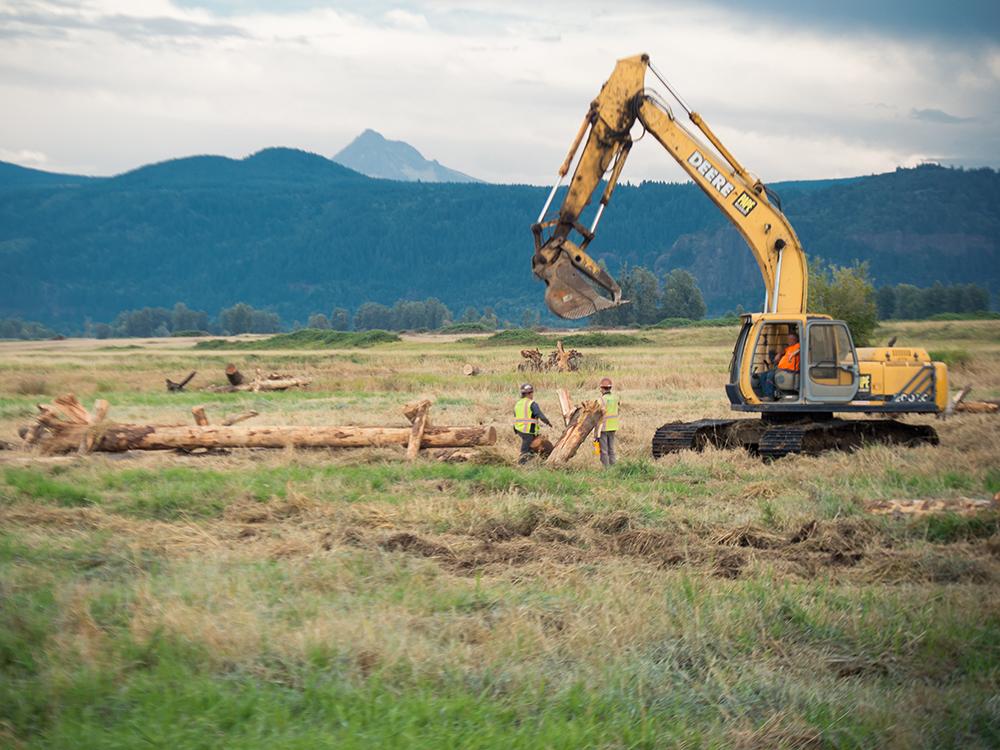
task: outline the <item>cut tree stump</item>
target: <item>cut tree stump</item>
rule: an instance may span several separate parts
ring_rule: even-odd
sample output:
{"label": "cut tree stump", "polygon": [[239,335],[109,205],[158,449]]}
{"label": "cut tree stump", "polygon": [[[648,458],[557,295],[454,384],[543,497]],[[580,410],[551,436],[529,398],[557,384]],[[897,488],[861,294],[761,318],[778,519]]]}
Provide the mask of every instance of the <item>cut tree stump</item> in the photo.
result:
{"label": "cut tree stump", "polygon": [[568,391],[564,388],[560,388],[557,392],[564,423],[564,427],[568,425],[570,416],[573,410],[572,403]]}
{"label": "cut tree stump", "polygon": [[225,373],[231,386],[238,386],[244,384],[244,379],[242,373],[240,373],[235,364],[229,363],[225,369]]}
{"label": "cut tree stump", "polygon": [[431,405],[430,400],[424,400],[416,404],[410,405],[404,408],[404,414],[411,422],[411,430],[406,453],[407,460],[412,461],[417,458],[428,421],[427,413]]}
{"label": "cut tree stump", "polygon": [[[66,453],[89,445],[88,451],[121,452],[129,450],[145,450],[252,447],[260,448],[311,447],[332,447],[351,448],[410,444],[414,427],[349,426],[203,426],[95,423],[102,410],[98,407],[92,417],[73,394],[58,397],[52,404],[40,405],[35,424],[24,429],[22,437],[28,444],[37,446],[46,453]],[[435,427],[429,425],[424,411],[424,426],[419,448],[471,447],[496,444],[496,429],[491,426]]]}
{"label": "cut tree stump", "polygon": [[573,457],[586,438],[601,422],[604,416],[604,407],[601,401],[596,400],[582,402],[571,414],[566,428],[546,460],[548,465],[557,465],[566,463]]}
{"label": "cut tree stump", "polygon": [[952,415],[972,390],[972,387],[967,385],[960,390],[949,402],[944,411],[940,416],[942,419]]}
{"label": "cut tree stump", "polygon": [[470,363],[466,363],[462,369],[463,375],[468,376],[475,376],[480,374],[480,368],[477,366]]}
{"label": "cut tree stump", "polygon": [[196,424],[200,426],[206,426],[210,424],[206,414],[204,406],[196,406],[192,408],[192,413],[195,419]]}
{"label": "cut tree stump", "polygon": [[181,382],[175,382],[169,379],[166,379],[166,387],[168,392],[176,392],[183,391],[184,387],[195,377],[197,371],[191,371]]}

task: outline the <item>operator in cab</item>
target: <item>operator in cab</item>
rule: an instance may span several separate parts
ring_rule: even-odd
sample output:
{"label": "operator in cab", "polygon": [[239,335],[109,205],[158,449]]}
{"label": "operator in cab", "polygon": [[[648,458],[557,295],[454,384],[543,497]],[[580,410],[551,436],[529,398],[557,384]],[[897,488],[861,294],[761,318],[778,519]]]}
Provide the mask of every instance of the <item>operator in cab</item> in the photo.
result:
{"label": "operator in cab", "polygon": [[604,469],[616,464],[615,439],[620,425],[618,396],[612,393],[613,384],[611,378],[603,377],[599,384],[602,402],[605,410],[605,416],[601,423],[595,428],[594,437],[598,441],[600,453],[600,459]]}
{"label": "operator in cab", "polygon": [[533,385],[526,383],[520,387],[521,398],[516,402],[514,409],[514,431],[521,439],[519,463],[523,464],[532,457],[531,444],[539,432],[539,422],[552,426],[550,422],[533,398]]}
{"label": "operator in cab", "polygon": [[776,366],[762,374],[760,381],[763,397],[772,400],[776,398],[775,377],[778,370],[782,370],[798,374],[800,366],[800,346],[798,334],[791,330],[787,335],[786,346]]}

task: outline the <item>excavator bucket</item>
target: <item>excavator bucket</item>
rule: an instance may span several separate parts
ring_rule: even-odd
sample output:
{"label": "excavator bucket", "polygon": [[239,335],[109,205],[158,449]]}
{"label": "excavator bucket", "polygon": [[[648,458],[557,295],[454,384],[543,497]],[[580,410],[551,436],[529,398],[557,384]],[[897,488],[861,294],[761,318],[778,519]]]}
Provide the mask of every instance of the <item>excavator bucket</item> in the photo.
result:
{"label": "excavator bucket", "polygon": [[553,237],[533,257],[533,272],[547,284],[545,301],[551,311],[557,316],[568,319],[578,319],[622,304],[621,289],[614,279],[580,248],[566,238]]}

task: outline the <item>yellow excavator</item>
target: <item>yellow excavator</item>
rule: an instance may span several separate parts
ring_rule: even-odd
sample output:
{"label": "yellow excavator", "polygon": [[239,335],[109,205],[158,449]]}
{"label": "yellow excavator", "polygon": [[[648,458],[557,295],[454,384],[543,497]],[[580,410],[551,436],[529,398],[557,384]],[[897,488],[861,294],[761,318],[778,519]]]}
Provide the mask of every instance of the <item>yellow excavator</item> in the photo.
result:
{"label": "yellow excavator", "polygon": [[[618,181],[633,143],[632,130],[637,123],[665,149],[736,227],[746,241],[760,269],[765,287],[764,312],[744,315],[732,358],[725,392],[733,410],[760,413],[761,419],[711,419],[666,424],[656,431],[652,445],[653,457],[688,448],[741,446],[766,458],[777,458],[790,453],[818,453],[829,449],[851,450],[869,441],[909,445],[939,442],[931,426],[907,424],[887,417],[942,412],[948,400],[948,373],[944,363],[932,362],[925,349],[900,347],[856,348],[846,323],[807,311],[807,257],[775,194],[740,164],[697,113],[691,109],[643,54],[620,60],[585,116],[532,231],[536,244],[531,269],[547,286],[545,301],[555,315],[574,320],[624,303],[619,285],[586,251]],[[662,96],[644,85],[648,69],[660,81],[707,142],[702,141],[680,122]],[[550,218],[547,213],[583,141],[587,139],[558,213]],[[795,370],[774,367],[783,343],[797,341],[799,355]],[[582,224],[580,216],[603,181],[604,189],[590,227]],[[838,412],[876,415],[877,419],[835,418]]]}

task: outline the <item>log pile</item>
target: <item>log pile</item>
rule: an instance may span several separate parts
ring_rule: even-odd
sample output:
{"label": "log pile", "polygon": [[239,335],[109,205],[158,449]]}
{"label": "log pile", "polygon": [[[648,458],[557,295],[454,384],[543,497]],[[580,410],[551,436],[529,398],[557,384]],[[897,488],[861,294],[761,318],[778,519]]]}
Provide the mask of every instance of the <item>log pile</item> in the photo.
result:
{"label": "log pile", "polygon": [[566,352],[560,339],[556,345],[556,349],[550,354],[547,363],[548,370],[556,370],[560,372],[570,372],[578,370],[580,361],[583,356],[578,350],[572,349]]}
{"label": "log pile", "polygon": [[520,352],[521,356],[525,361],[518,364],[517,371],[526,372],[535,372],[544,370],[544,365],[541,352],[537,349],[525,349]]}
{"label": "log pile", "polygon": [[415,458],[420,449],[485,446],[496,443],[496,429],[491,426],[448,427],[431,425],[427,416],[430,401],[407,406],[405,411],[412,424],[408,427],[338,426],[236,426],[236,423],[255,415],[250,413],[231,418],[219,426],[210,425],[204,407],[193,407],[196,425],[123,424],[104,421],[108,408],[107,401],[98,401],[93,412],[88,412],[72,393],[55,399],[52,403],[38,406],[39,412],[34,423],[21,429],[20,433],[25,442],[47,453],[123,452],[130,450],[192,450],[246,447],[262,448],[311,447],[355,448],[398,445],[407,447],[407,457]]}
{"label": "log pile", "polygon": [[574,349],[566,351],[561,340],[556,343],[556,349],[549,354],[547,359],[543,359],[542,353],[537,349],[529,349],[521,350],[520,354],[525,361],[518,364],[518,370],[522,372],[536,372],[547,371],[570,372],[577,371],[584,354]]}

